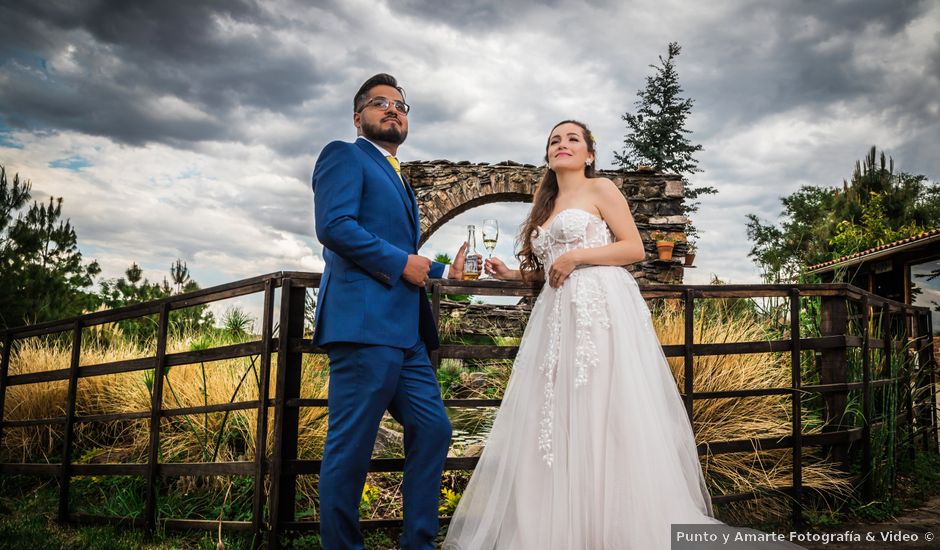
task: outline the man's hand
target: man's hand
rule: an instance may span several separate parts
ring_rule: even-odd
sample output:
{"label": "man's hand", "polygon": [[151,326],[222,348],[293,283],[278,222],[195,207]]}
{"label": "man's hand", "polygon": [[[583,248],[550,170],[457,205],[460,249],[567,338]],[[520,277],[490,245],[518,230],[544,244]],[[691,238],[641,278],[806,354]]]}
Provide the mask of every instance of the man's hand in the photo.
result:
{"label": "man's hand", "polygon": [[401,277],[411,284],[420,287],[425,287],[429,279],[429,271],[432,263],[430,259],[417,255],[409,255],[407,262]]}
{"label": "man's hand", "polygon": [[467,246],[468,248],[468,243],[464,242],[459,249],[454,258],[449,268],[448,279],[462,280],[465,265]]}

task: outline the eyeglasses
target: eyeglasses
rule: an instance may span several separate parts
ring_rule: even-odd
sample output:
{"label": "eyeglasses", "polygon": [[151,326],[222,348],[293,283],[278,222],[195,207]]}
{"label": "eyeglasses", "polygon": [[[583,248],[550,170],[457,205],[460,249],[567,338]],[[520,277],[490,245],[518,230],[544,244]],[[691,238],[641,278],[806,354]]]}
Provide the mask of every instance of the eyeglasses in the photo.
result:
{"label": "eyeglasses", "polygon": [[359,112],[370,106],[378,108],[384,111],[388,109],[391,104],[394,104],[396,110],[401,113],[407,115],[410,110],[410,105],[400,100],[391,100],[385,97],[377,96],[367,100],[359,110]]}

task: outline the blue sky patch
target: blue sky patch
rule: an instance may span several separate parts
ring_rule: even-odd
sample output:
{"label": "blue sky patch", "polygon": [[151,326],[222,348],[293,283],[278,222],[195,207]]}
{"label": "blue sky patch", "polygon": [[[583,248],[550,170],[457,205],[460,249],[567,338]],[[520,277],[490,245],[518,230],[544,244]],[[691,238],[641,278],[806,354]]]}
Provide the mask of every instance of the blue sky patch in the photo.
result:
{"label": "blue sky patch", "polygon": [[23,144],[17,141],[12,135],[12,129],[6,122],[3,117],[0,117],[0,147],[22,149],[24,148]]}
{"label": "blue sky patch", "polygon": [[54,168],[61,168],[76,171],[92,166],[92,163],[87,159],[79,155],[74,155],[67,158],[54,160],[48,164],[49,167]]}
{"label": "blue sky patch", "polygon": [[10,132],[5,132],[0,129],[0,147],[5,148],[9,148],[22,149],[24,148],[23,144],[15,140]]}

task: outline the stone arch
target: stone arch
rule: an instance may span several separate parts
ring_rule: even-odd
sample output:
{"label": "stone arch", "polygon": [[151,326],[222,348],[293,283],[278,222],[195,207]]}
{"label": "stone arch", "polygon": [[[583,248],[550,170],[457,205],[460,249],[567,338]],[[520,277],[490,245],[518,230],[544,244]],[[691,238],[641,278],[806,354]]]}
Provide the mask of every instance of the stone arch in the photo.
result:
{"label": "stone arch", "polygon": [[532,202],[533,193],[504,192],[506,193],[495,192],[471,198],[449,210],[444,212],[438,212],[427,203],[418,203],[421,210],[422,228],[422,235],[420,243],[422,244],[435,232],[441,227],[460,214],[476,207],[497,202]]}
{"label": "stone arch", "polygon": [[496,165],[484,164],[454,163],[443,161],[426,163],[406,163],[402,170],[415,190],[421,222],[422,244],[439,228],[459,214],[475,207],[495,202],[530,202],[541,177],[541,170],[531,165],[521,165],[514,163],[503,163]]}
{"label": "stone arch", "polygon": [[[402,164],[402,172],[415,190],[421,222],[422,244],[438,229],[459,214],[478,206],[495,202],[531,202],[545,168],[505,161],[497,164],[461,162],[440,160],[428,162],[411,162]],[[599,173],[615,182],[628,201],[647,250],[647,260],[630,267],[639,282],[681,282],[683,270],[677,261],[663,263],[655,259],[655,245],[649,237],[650,233],[657,230],[669,234],[678,242],[676,253],[680,258],[685,252],[685,230],[687,219],[682,213],[684,190],[682,179],[677,175],[655,173],[603,170]]]}

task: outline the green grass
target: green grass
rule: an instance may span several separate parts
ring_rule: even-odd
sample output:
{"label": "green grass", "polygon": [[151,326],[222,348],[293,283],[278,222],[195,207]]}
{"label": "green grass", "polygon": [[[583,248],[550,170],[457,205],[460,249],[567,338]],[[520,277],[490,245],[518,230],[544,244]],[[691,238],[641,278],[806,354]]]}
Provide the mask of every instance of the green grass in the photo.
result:
{"label": "green grass", "polygon": [[[369,550],[380,550],[395,549],[399,548],[398,543],[398,532],[395,530],[378,529],[364,532],[363,539],[365,548]],[[305,534],[293,537],[288,536],[282,537],[281,543],[283,548],[294,550],[322,550],[322,545],[320,541],[319,535],[311,534]]]}
{"label": "green grass", "polygon": [[[906,459],[899,461],[897,480],[891,491],[878,495],[870,502],[863,502],[858,493],[846,501],[841,501],[836,505],[817,499],[810,498],[804,513],[804,517],[810,526],[832,531],[844,525],[869,524],[889,521],[909,510],[918,508],[934,495],[940,494],[940,457],[934,449],[929,452],[918,450],[913,462]],[[852,465],[858,473],[858,463]]]}
{"label": "green grass", "polygon": [[[159,530],[152,536],[148,536],[143,530],[120,526],[79,526],[61,525],[55,520],[58,501],[58,487],[55,480],[44,480],[29,476],[1,476],[0,481],[0,549],[26,549],[39,548],[43,550],[76,549],[108,550],[129,549],[161,550],[190,549],[217,550],[217,531],[173,531]],[[102,514],[114,514],[128,511],[127,504],[131,502],[136,506],[136,484],[120,484],[116,479],[113,485],[104,482],[113,493],[112,498],[115,502],[93,511]],[[398,549],[399,529],[374,529],[363,532],[365,547],[370,550]],[[287,533],[282,538],[283,548],[322,550],[318,535],[307,533]],[[222,540],[225,550],[248,550],[251,546],[251,535],[222,532]],[[442,529],[436,543],[441,543],[446,530]],[[173,502],[167,502],[165,506],[172,506]],[[197,499],[200,495],[190,495]]]}
{"label": "green grass", "polygon": [[[21,476],[2,476],[0,480],[0,549],[25,549],[40,548],[44,550],[73,549],[105,550],[142,549],[196,549],[215,550],[217,546],[217,531],[170,532],[159,531],[149,538],[143,530],[117,526],[68,526],[58,524],[54,518],[58,503],[58,486],[54,480],[43,481],[36,478]],[[223,531],[222,540],[226,550],[250,549],[251,544],[250,537],[244,534],[227,533]]]}

